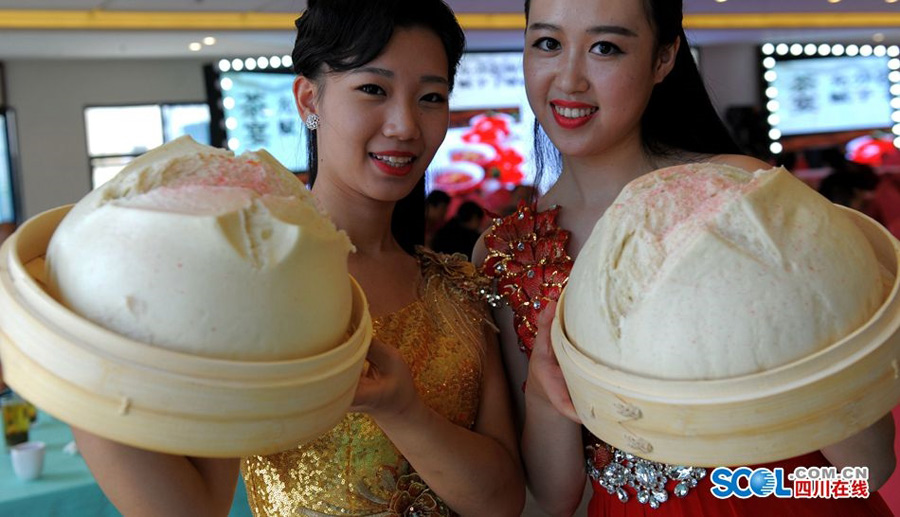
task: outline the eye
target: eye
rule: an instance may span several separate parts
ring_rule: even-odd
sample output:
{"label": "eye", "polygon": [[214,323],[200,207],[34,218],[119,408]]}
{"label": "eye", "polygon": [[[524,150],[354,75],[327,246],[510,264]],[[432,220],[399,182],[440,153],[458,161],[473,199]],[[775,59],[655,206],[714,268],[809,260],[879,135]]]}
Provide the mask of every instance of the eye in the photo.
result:
{"label": "eye", "polygon": [[381,87],[377,85],[373,84],[365,84],[357,88],[361,92],[371,95],[384,95],[386,94],[385,90]]}
{"label": "eye", "polygon": [[552,38],[546,37],[542,37],[535,41],[532,46],[537,49],[549,52],[559,50],[561,47],[560,43],[556,40]]}
{"label": "eye", "polygon": [[621,49],[616,45],[610,42],[602,41],[597,43],[591,48],[591,52],[597,54],[606,56],[611,55],[616,55],[622,53]]}
{"label": "eye", "polygon": [[436,93],[430,93],[423,96],[421,100],[428,103],[442,104],[447,102],[447,97],[440,93],[434,92]]}

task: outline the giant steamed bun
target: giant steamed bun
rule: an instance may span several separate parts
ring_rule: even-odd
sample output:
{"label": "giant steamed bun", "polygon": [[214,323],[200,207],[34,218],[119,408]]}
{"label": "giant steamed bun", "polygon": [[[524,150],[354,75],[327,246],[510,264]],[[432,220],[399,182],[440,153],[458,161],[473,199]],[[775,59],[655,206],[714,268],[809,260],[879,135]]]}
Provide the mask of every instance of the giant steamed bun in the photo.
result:
{"label": "giant steamed bun", "polygon": [[235,157],[231,152],[200,145],[185,136],[134,159],[118,176],[86,196],[70,211],[53,234],[47,252],[48,291],[76,313],[108,329],[140,341],[188,354],[227,359],[265,361],[301,358],[327,351],[343,342],[350,322],[352,289],[346,261],[351,248],[349,238],[320,213],[306,187],[264,150]]}
{"label": "giant steamed bun", "polygon": [[570,339],[583,353],[608,366],[644,376],[663,379],[707,379],[724,378],[768,370],[812,354],[851,333],[872,316],[884,300],[883,272],[868,241],[847,215],[782,168],[749,172],[721,164],[698,164],[661,169],[630,182],[598,222],[574,264],[565,296],[565,326]]}

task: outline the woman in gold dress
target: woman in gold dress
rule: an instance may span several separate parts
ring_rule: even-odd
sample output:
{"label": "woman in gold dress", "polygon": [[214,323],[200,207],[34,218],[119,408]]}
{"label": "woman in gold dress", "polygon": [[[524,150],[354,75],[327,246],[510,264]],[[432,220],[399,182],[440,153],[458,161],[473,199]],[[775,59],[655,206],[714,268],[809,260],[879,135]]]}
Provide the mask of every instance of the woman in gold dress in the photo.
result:
{"label": "woman in gold dress", "polygon": [[79,446],[103,490],[124,515],[226,515],[230,507],[240,466],[254,515],[519,515],[524,502],[524,488],[508,396],[493,328],[476,294],[480,286],[473,266],[459,258],[419,251],[416,256],[406,254],[390,232],[395,203],[413,191],[445,135],[448,125],[448,98],[465,39],[450,9],[440,0],[312,0],[297,24],[298,34],[293,55],[297,107],[310,131],[312,191],[321,206],[350,237],[356,248],[349,260],[349,270],[365,290],[376,333],[368,357],[370,365],[359,384],[351,412],[334,429],[316,441],[277,454],[239,459],[213,459],[166,455],[128,447],[75,430]]}

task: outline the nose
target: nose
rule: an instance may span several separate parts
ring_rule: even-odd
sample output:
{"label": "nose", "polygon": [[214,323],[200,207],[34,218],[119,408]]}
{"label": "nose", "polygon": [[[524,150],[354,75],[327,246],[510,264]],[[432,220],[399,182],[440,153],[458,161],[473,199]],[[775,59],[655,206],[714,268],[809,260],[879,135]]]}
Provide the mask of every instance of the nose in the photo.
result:
{"label": "nose", "polygon": [[585,75],[585,69],[584,57],[581,53],[575,52],[569,52],[562,61],[558,75],[558,85],[565,93],[577,93],[586,91],[589,87],[589,83]]}
{"label": "nose", "polygon": [[400,140],[414,140],[419,138],[421,134],[419,116],[419,110],[416,105],[405,102],[398,102],[390,107],[383,129],[384,135],[390,138],[394,138]]}

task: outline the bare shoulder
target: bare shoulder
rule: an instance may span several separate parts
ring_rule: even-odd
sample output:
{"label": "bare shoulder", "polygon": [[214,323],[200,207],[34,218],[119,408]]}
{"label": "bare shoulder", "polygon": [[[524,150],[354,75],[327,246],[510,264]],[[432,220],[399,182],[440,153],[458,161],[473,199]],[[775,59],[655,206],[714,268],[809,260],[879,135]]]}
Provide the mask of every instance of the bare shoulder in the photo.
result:
{"label": "bare shoulder", "polygon": [[774,166],[766,162],[754,157],[746,155],[730,154],[722,154],[713,156],[709,160],[710,163],[720,163],[743,169],[749,172],[754,172],[761,169],[770,169]]}
{"label": "bare shoulder", "polygon": [[484,261],[487,256],[487,248],[484,242],[485,236],[492,230],[489,228],[480,236],[475,245],[473,249],[472,258],[472,263],[480,267]]}

